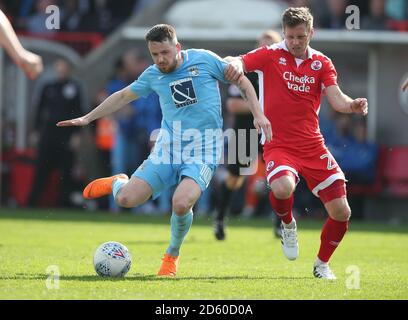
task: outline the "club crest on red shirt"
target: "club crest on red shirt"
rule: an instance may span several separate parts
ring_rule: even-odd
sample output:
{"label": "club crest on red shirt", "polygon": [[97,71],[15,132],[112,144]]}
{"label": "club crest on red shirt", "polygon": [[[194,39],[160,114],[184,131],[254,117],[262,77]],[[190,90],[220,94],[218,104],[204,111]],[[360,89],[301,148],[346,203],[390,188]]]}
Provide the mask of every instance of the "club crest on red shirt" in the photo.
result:
{"label": "club crest on red shirt", "polygon": [[318,60],[316,60],[312,62],[311,66],[312,70],[315,70],[316,71],[321,69],[322,67],[322,62]]}
{"label": "club crest on red shirt", "polygon": [[274,161],[270,161],[267,165],[266,171],[267,169],[268,173],[274,166]]}

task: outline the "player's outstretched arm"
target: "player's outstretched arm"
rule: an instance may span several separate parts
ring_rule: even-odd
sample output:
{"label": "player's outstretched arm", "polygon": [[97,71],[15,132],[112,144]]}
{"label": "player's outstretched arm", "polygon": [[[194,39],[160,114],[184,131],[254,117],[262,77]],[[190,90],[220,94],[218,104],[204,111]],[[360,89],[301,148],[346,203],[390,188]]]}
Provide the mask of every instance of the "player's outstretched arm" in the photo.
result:
{"label": "player's outstretched arm", "polygon": [[84,126],[97,119],[101,118],[117,111],[132,101],[138,99],[138,97],[130,88],[129,86],[111,95],[107,98],[99,105],[89,113],[79,118],[61,121],[56,124],[60,127],[75,126]]}
{"label": "player's outstretched arm", "polygon": [[403,84],[402,87],[402,91],[406,91],[408,88],[408,77]]}
{"label": "player's outstretched arm", "polygon": [[247,103],[252,114],[254,118],[254,125],[260,134],[262,128],[267,141],[271,141],[272,137],[272,130],[270,121],[266,118],[262,111],[260,106],[258,100],[255,90],[251,83],[247,77],[243,75],[239,79],[239,80],[233,83],[240,89],[242,97]]}
{"label": "player's outstretched arm", "polygon": [[10,23],[4,14],[0,9],[0,42],[1,46],[5,49],[10,57],[23,71],[30,79],[36,79],[43,70],[43,63],[41,57],[31,52],[24,49],[17,37]]}
{"label": "player's outstretched arm", "polygon": [[366,98],[358,98],[354,100],[342,92],[336,84],[325,89],[329,104],[331,105],[333,109],[339,112],[344,113],[353,113],[360,114],[364,116],[368,114],[368,103]]}

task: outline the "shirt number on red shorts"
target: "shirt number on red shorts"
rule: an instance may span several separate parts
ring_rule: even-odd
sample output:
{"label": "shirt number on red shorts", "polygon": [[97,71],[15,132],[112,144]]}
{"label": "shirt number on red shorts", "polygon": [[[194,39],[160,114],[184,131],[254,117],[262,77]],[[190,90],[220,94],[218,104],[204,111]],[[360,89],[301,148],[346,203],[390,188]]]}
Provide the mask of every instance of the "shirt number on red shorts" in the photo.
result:
{"label": "shirt number on red shorts", "polygon": [[321,158],[322,160],[326,158],[327,158],[327,169],[330,170],[331,170],[337,167],[337,165],[333,158],[330,154],[324,154],[320,156],[320,160]]}

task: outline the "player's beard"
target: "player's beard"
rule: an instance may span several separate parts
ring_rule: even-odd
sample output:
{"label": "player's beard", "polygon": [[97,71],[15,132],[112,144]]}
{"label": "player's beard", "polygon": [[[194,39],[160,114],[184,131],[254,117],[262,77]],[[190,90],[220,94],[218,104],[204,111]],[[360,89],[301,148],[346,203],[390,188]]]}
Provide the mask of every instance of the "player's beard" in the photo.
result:
{"label": "player's beard", "polygon": [[158,65],[159,70],[163,73],[170,73],[174,71],[176,69],[177,65],[177,59],[174,59],[172,63],[170,63],[162,65]]}

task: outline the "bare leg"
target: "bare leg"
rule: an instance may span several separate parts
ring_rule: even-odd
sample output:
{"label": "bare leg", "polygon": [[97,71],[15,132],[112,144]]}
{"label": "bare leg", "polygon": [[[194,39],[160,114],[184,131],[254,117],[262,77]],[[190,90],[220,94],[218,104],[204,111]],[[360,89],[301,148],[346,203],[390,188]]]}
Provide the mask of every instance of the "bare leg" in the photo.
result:
{"label": "bare leg", "polygon": [[115,200],[118,205],[122,207],[129,208],[135,207],[140,205],[147,201],[152,195],[152,190],[149,184],[145,182],[145,181],[141,179],[136,177],[132,177],[129,181],[122,186],[116,195]]}

